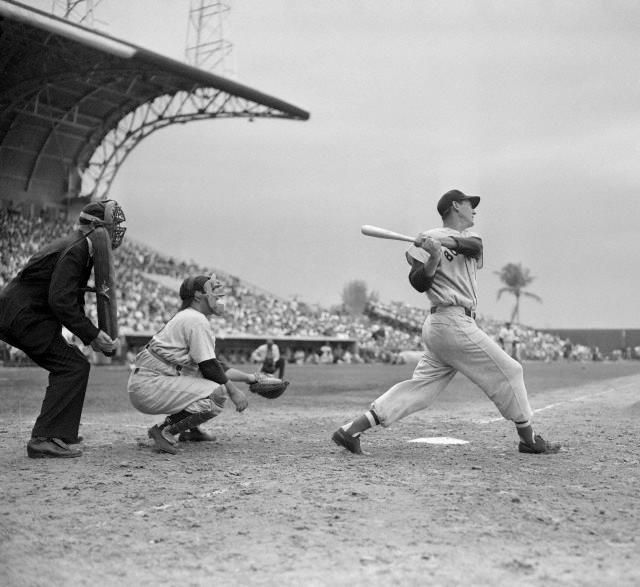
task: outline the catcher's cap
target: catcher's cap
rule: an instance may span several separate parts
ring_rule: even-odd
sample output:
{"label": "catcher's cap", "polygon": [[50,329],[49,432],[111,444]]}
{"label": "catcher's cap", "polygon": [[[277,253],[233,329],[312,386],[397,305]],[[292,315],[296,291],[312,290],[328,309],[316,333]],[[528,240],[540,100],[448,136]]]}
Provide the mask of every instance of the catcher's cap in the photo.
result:
{"label": "catcher's cap", "polygon": [[453,202],[461,202],[467,200],[471,202],[472,208],[476,208],[480,201],[480,196],[471,196],[464,194],[461,190],[453,189],[443,195],[438,202],[437,206],[437,210],[441,217],[444,217],[450,208]]}
{"label": "catcher's cap", "polygon": [[182,300],[187,300],[193,298],[196,291],[204,292],[204,285],[210,278],[210,276],[202,275],[192,276],[185,279],[180,286],[179,295]]}

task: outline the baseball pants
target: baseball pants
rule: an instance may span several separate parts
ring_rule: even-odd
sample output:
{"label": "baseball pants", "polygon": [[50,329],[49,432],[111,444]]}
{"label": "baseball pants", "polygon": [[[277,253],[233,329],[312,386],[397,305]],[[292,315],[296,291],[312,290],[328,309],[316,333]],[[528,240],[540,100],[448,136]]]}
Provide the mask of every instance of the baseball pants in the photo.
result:
{"label": "baseball pants", "polygon": [[136,367],[130,375],[128,382],[128,390],[131,403],[139,411],[146,414],[173,414],[184,410],[194,413],[202,411],[220,411],[220,407],[226,398],[226,392],[223,386],[202,377],[198,369],[183,370],[179,373],[174,366],[169,365],[150,354],[148,350],[142,350],[136,358]]}
{"label": "baseball pants", "polygon": [[426,348],[410,380],[403,381],[395,385],[373,402],[372,406],[379,418],[382,425],[386,426],[415,412],[429,407],[451,381],[456,373],[460,372],[481,388],[496,406],[504,418],[518,423],[531,422],[533,412],[530,406],[524,381],[522,366],[501,349],[499,345],[478,327],[474,319],[466,315],[462,307],[453,306],[444,308],[426,318],[422,331],[422,338]]}

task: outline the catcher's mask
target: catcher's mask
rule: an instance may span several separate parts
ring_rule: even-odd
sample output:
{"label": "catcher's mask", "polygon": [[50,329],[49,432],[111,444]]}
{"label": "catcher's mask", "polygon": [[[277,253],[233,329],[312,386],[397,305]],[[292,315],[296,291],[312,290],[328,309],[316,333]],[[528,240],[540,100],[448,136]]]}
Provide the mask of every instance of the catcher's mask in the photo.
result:
{"label": "catcher's mask", "polygon": [[219,289],[223,286],[223,283],[216,278],[215,273],[210,276],[201,275],[190,277],[184,280],[180,288],[180,296],[183,301],[182,305],[182,309],[188,307],[191,303],[195,296],[196,292],[202,292],[212,313],[219,316],[224,313],[225,307],[224,292]]}
{"label": "catcher's mask", "polygon": [[[224,298],[225,293],[219,289],[224,285],[216,277],[213,273],[210,278],[204,284],[204,294],[211,309],[214,314],[219,316],[224,313],[226,303]],[[216,289],[220,291],[215,292]]]}
{"label": "catcher's mask", "polygon": [[98,202],[93,202],[85,206],[79,214],[79,224],[88,224],[94,227],[104,226],[110,234],[112,249],[118,248],[121,244],[127,228],[121,225],[126,219],[123,211],[119,204],[114,200],[106,200]]}

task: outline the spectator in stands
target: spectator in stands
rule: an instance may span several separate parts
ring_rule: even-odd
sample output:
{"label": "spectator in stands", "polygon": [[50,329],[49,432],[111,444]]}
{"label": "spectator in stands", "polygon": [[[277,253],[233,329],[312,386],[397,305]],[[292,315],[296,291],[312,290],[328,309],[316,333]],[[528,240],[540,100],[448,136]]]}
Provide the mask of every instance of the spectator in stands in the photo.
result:
{"label": "spectator in stands", "polygon": [[333,364],[333,352],[331,347],[329,343],[325,342],[320,348],[320,358],[319,360],[321,364]]}
{"label": "spectator in stands", "polygon": [[92,246],[88,236],[96,226],[104,226],[110,232],[112,249],[119,246],[125,228],[118,226],[124,218],[117,213],[122,210],[112,201],[90,203],[83,208],[77,223],[69,234],[43,247],[0,293],[0,338],[23,352],[37,364],[49,372],[49,382],[39,416],[36,421],[26,450],[30,458],[78,457],[82,452],[69,446],[80,441],[78,432],[91,364],[78,347],[68,343],[62,335],[63,327],[97,351],[110,353],[116,349],[117,343],[95,325],[86,315],[84,309],[84,293],[93,267]]}
{"label": "spectator in stands", "polygon": [[518,347],[519,343],[518,334],[511,322],[506,322],[499,332],[498,340],[502,348],[513,358],[519,361]]}
{"label": "spectator in stands", "polygon": [[285,361],[283,357],[281,357],[279,347],[272,339],[268,339],[265,343],[256,348],[251,355],[251,361],[254,363],[261,363],[260,371],[267,374],[271,375],[278,371],[278,378],[283,379],[285,368]]}
{"label": "spectator in stands", "polygon": [[[339,311],[309,305],[297,299],[286,300],[263,291],[217,269],[169,258],[128,238],[118,252],[117,283],[122,284],[119,289],[118,313],[121,334],[154,332],[179,310],[174,289],[185,274],[217,274],[229,289],[228,308],[224,317],[213,317],[209,320],[218,336],[260,335],[267,331],[275,335],[301,337],[300,352],[292,361],[312,364],[318,362],[317,349],[308,348],[303,340],[308,337],[342,336],[354,340],[358,349],[352,360],[367,363],[389,361],[401,350],[417,351],[423,347],[420,336],[425,310],[399,302],[384,304],[380,302],[369,303],[364,315],[349,316]],[[45,213],[25,215],[18,209],[11,210],[0,207],[0,289],[43,244],[67,233],[68,225],[57,209]],[[564,342],[555,336],[519,326],[520,343],[518,349],[522,359],[555,360],[562,356]],[[496,340],[503,324],[477,317],[478,325]],[[88,296],[84,312],[94,323],[97,319],[94,296]],[[231,363],[249,363],[249,352],[235,348]],[[16,364],[18,356],[22,365],[24,354],[4,351],[7,364]],[[95,353],[88,347],[89,359],[93,360]]]}
{"label": "spectator in stands", "polygon": [[2,363],[2,365],[9,362],[11,358],[11,351],[12,347],[0,339],[0,360]]}

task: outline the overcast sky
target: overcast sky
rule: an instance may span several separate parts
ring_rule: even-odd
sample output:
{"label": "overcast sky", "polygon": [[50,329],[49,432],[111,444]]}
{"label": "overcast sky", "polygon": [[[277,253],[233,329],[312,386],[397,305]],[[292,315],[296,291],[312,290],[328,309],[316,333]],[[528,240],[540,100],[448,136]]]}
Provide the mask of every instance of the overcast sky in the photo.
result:
{"label": "overcast sky", "polygon": [[[640,3],[633,0],[432,1],[340,0],[233,0],[230,27],[238,81],[308,110],[312,118],[306,122],[275,120],[214,120],[171,127],[154,133],[134,150],[121,169],[109,194],[123,203],[131,236],[169,254],[226,270],[275,293],[325,305],[338,303],[345,283],[360,278],[386,302],[396,300],[427,307],[428,302],[408,285],[403,243],[366,238],[359,233],[361,224],[374,224],[412,235],[441,224],[434,206],[440,194],[453,187],[482,197],[475,224],[485,243],[485,268],[479,272],[481,314],[501,320],[508,318],[514,300],[495,297],[500,284],[495,272],[509,262],[521,262],[536,278],[529,289],[544,301],[523,300],[521,322],[536,327],[640,327],[639,165],[640,97]],[[183,60],[190,0],[101,0],[95,10],[104,32],[177,59]]]}

